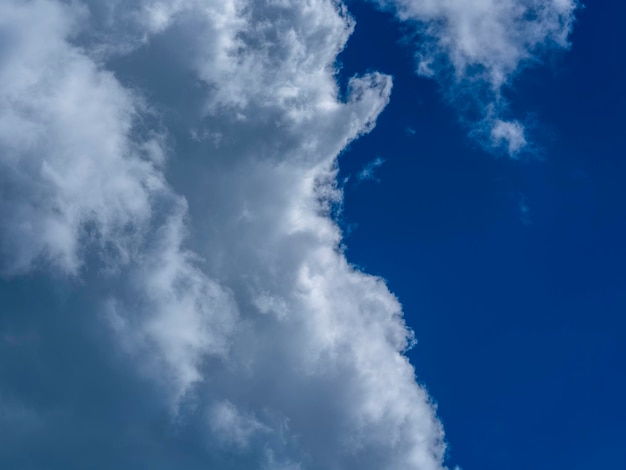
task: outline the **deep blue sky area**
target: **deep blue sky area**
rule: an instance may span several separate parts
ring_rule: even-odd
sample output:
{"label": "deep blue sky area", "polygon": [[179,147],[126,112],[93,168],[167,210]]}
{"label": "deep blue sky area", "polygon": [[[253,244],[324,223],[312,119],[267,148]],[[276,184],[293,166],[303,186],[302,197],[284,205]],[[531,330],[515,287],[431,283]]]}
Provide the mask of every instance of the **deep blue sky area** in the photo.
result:
{"label": "deep blue sky area", "polygon": [[[450,463],[468,469],[553,469],[626,468],[626,415],[625,332],[626,324],[626,142],[623,87],[626,77],[623,55],[626,33],[621,24],[626,5],[617,1],[597,0],[578,10],[571,50],[548,57],[544,64],[521,72],[508,92],[512,110],[518,118],[536,123],[532,137],[538,151],[517,160],[491,155],[465,137],[468,131],[459,122],[455,108],[446,104],[436,83],[412,74],[411,47],[402,44],[403,33],[392,17],[361,2],[347,3],[358,24],[340,60],[343,78],[374,69],[394,76],[392,99],[373,132],[353,143],[340,159],[340,178],[347,178],[341,223],[346,233],[347,258],[367,271],[383,276],[404,306],[405,315],[419,342],[410,354],[420,379],[435,399],[448,436]],[[358,171],[378,156],[386,161],[369,181],[357,181]]]}

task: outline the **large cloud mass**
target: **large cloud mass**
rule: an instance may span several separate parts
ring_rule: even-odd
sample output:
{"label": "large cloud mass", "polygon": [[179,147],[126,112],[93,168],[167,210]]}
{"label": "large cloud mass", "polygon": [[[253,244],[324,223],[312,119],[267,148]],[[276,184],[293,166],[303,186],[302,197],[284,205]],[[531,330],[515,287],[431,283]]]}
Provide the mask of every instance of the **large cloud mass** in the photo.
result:
{"label": "large cloud mass", "polygon": [[[0,5],[0,28],[3,46],[0,56],[0,152],[3,224],[0,239],[5,283],[18,283],[21,275],[52,279],[52,284],[80,294],[80,324],[108,325],[92,336],[132,359],[139,374],[128,386],[151,383],[161,398],[105,423],[94,423],[103,449],[135,445],[134,453],[150,453],[149,437],[129,437],[129,428],[167,408],[176,433],[194,432],[187,445],[196,449],[187,469],[217,464],[220,468],[317,469],[347,468],[442,469],[443,433],[425,392],[415,383],[414,371],[403,354],[413,337],[403,322],[400,306],[383,281],[350,267],[340,249],[341,234],[328,213],[341,196],[335,185],[336,156],[350,141],[371,128],[390,97],[391,78],[375,73],[351,79],[346,100],[340,101],[333,66],[354,25],[341,6],[330,0],[280,1],[71,2],[7,0]],[[52,448],[53,438],[37,448],[37,436],[89,427],[87,416],[78,422],[71,417],[101,405],[59,398],[51,404],[16,392],[22,376],[3,372],[2,407],[18,411],[0,414],[3,425],[14,425],[23,415],[35,424],[22,424],[21,443],[1,450],[7,462],[37,462],[37,454],[71,469],[85,457]],[[48,341],[58,329],[70,349],[79,328],[62,324],[78,317],[67,310],[78,307],[66,298],[47,315],[59,314],[54,330],[26,335],[6,333],[2,347],[13,352]],[[84,341],[75,349],[91,369],[106,374],[114,360],[88,351]],[[57,387],[66,394],[87,379],[71,375],[70,368]],[[177,468],[174,449],[150,468]],[[138,462],[122,452],[108,464],[118,468]],[[45,375],[37,378],[42,388],[56,389]],[[91,462],[89,468],[105,467],[104,461]],[[141,393],[128,390],[122,395],[136,397]]]}

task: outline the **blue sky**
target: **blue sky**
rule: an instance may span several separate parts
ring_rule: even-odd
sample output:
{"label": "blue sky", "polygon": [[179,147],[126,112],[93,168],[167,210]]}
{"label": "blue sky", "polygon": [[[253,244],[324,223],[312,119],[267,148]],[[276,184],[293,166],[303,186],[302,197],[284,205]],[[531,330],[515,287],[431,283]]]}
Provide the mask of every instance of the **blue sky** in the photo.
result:
{"label": "blue sky", "polygon": [[[357,227],[347,235],[348,257],[369,272],[383,275],[402,301],[409,324],[418,332],[419,344],[410,354],[421,378],[437,401],[450,444],[452,460],[469,469],[625,467],[624,428],[626,383],[622,372],[625,355],[623,336],[626,306],[624,241],[626,228],[624,177],[626,146],[621,85],[626,79],[619,52],[626,39],[619,25],[620,4],[599,0],[578,11],[570,51],[549,58],[545,65],[522,72],[508,93],[517,114],[533,113],[540,153],[516,161],[488,156],[465,138],[466,130],[459,125],[453,108],[442,106],[435,84],[411,75],[407,47],[390,48],[398,38],[393,20],[368,7],[353,5],[361,19],[352,41],[367,52],[351,60],[350,43],[342,58],[347,67],[360,67],[368,60],[395,76],[394,96],[375,132],[354,143],[339,163],[347,176],[369,160],[381,155],[385,160],[375,184],[346,186],[343,223]],[[391,40],[381,46],[365,29],[386,21]]]}
{"label": "blue sky", "polygon": [[7,469],[264,469],[269,470],[366,469],[467,470],[626,467],[624,349],[626,198],[621,48],[626,42],[619,21],[626,7],[604,0],[581,6],[569,0],[507,0],[431,2],[425,0],[345,1],[345,9],[331,0],[126,2],[40,0],[7,0],[0,5],[0,330],[0,460]]}

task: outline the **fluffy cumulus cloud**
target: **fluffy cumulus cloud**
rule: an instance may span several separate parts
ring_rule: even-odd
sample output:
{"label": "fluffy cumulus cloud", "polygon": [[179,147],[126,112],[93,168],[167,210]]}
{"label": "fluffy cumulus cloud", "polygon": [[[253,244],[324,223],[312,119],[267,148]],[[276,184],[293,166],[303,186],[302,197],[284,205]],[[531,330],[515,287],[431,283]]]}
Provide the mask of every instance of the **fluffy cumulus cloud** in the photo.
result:
{"label": "fluffy cumulus cloud", "polygon": [[[0,5],[0,113],[1,259],[5,286],[15,289],[9,311],[0,318],[9,338],[34,338],[0,343],[3,352],[29,366],[0,370],[0,392],[3,422],[19,422],[20,441],[0,451],[4,460],[24,469],[58,464],[60,468],[150,468],[381,469],[443,470],[444,435],[426,392],[416,383],[413,368],[402,353],[414,342],[397,301],[382,280],[353,268],[341,252],[341,233],[328,214],[342,196],[336,185],[336,157],[350,141],[371,130],[390,97],[391,78],[374,72],[350,79],[345,100],[340,97],[333,64],[355,25],[343,7],[333,0],[236,0],[118,1],[4,0]],[[504,121],[491,137],[521,146],[520,130]],[[39,286],[45,308],[28,294]],[[41,371],[38,360],[47,361],[50,372]]]}
{"label": "fluffy cumulus cloud", "polygon": [[509,155],[514,156],[527,145],[523,123],[508,117],[506,100],[502,96],[503,89],[510,84],[520,68],[538,61],[546,50],[568,47],[568,39],[577,5],[576,0],[373,0],[383,7],[393,9],[400,20],[414,24],[417,32],[416,70],[420,75],[437,78],[442,82],[451,100],[463,109],[463,116],[473,128],[473,134],[488,147],[504,149]]}
{"label": "fluffy cumulus cloud", "polygon": [[[9,276],[40,268],[65,275],[79,276],[89,257],[97,259],[103,271],[117,272],[123,269],[136,294],[141,294],[141,301],[134,299],[132,309],[145,311],[129,320],[137,325],[136,335],[158,345],[160,360],[166,363],[179,392],[200,376],[194,365],[204,352],[217,352],[223,349],[222,329],[232,322],[235,312],[229,295],[194,266],[193,255],[183,248],[185,200],[168,186],[161,170],[164,154],[159,131],[140,129],[137,121],[142,113],[149,113],[137,95],[121,85],[112,73],[99,65],[72,41],[89,13],[85,7],[46,1],[4,2],[0,11],[5,46],[0,71],[4,85],[0,94],[0,140],[3,195],[1,209],[4,222],[1,237],[3,271]],[[211,307],[213,302],[220,307],[220,314]],[[208,330],[217,330],[219,334],[211,335]]]}

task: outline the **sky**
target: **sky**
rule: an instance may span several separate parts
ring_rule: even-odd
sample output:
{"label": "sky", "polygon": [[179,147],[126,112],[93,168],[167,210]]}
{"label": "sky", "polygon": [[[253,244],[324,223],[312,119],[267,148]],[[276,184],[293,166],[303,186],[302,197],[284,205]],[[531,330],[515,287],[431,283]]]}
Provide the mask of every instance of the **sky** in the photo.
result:
{"label": "sky", "polygon": [[1,467],[15,470],[72,469],[454,470],[626,468],[625,341],[626,283],[623,86],[626,70],[619,59],[626,37],[620,22],[626,7],[608,0],[580,3],[570,0],[314,0],[3,0],[0,4],[0,444]]}

